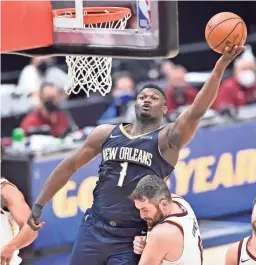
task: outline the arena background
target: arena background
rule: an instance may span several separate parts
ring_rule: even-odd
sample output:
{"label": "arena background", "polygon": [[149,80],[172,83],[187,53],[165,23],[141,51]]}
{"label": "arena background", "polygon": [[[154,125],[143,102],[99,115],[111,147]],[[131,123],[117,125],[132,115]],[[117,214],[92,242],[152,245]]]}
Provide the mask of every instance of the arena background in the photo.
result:
{"label": "arena background", "polygon": [[[256,114],[253,118],[243,119],[216,126],[205,126],[200,128],[192,142],[181,152],[180,159],[173,174],[169,178],[168,183],[170,190],[184,197],[193,207],[199,220],[203,240],[205,260],[204,264],[222,264],[227,246],[232,243],[251,233],[250,218],[253,199],[256,195]],[[92,191],[97,180],[97,167],[100,160],[99,156],[88,165],[75,174],[65,187],[58,193],[45,209],[43,219],[46,223],[35,243],[21,252],[24,259],[24,264],[38,264],[66,265],[83,213],[92,204]],[[183,65],[190,73],[207,74],[213,67],[219,55],[210,50],[204,39],[204,29],[207,22],[216,13],[225,11],[234,12],[243,18],[248,28],[248,43],[256,55],[256,21],[255,17],[256,3],[242,1],[202,2],[182,1],[179,4],[179,23],[180,51],[178,56],[170,61],[176,64]],[[66,150],[59,150],[46,154],[37,153],[31,154],[10,154],[5,157],[5,164],[2,168],[2,174],[16,184],[23,192],[28,203],[32,205],[49,174],[69,152],[81,143],[76,143],[73,147]],[[93,101],[89,102],[80,95],[79,99],[68,99],[67,107],[76,123],[82,119],[86,121],[78,128],[87,129],[91,126],[96,126],[99,115],[92,111],[99,106]],[[21,70],[30,63],[30,58],[14,55],[1,55],[1,86],[12,85],[16,86]],[[19,126],[20,121],[26,113],[10,113],[1,116],[1,129],[2,141],[6,142],[11,135],[12,129]],[[63,71],[67,70],[64,58],[58,57],[56,63]],[[193,84],[198,90],[203,83],[201,78]],[[225,78],[232,74],[232,64],[226,73]],[[74,106],[84,101],[79,110],[75,111]],[[164,84],[165,79],[160,79],[153,82]],[[251,114],[255,109],[255,105],[248,110]],[[143,67],[138,60],[138,67]],[[69,0],[64,3],[69,6]],[[92,5],[91,1],[85,4]],[[2,106],[1,112],[5,111]],[[97,5],[102,4],[97,1]]]}

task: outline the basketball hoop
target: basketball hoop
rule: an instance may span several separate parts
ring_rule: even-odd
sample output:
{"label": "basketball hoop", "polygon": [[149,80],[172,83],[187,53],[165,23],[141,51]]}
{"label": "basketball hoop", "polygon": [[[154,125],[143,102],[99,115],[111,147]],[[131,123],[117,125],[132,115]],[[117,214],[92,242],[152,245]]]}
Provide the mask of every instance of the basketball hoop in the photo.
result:
{"label": "basketball hoop", "polygon": [[[92,56],[74,56],[66,55],[66,62],[68,66],[68,76],[71,83],[64,89],[69,96],[71,93],[78,94],[82,89],[86,94],[89,98],[89,93],[99,91],[104,96],[110,92],[112,84],[111,73],[112,61],[112,57]],[[124,30],[127,22],[131,15],[131,12],[129,8],[117,7],[90,7],[86,8],[83,8],[83,28],[93,28],[118,29]],[[74,7],[69,9],[58,9],[53,11],[54,17],[72,18],[76,17],[76,11]]]}

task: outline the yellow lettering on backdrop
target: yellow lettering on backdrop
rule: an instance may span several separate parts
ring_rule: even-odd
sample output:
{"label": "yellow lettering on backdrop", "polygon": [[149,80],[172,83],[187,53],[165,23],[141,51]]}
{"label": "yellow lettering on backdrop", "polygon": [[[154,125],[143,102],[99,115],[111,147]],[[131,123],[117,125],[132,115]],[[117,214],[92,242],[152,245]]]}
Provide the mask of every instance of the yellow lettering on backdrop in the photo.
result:
{"label": "yellow lettering on backdrop", "polygon": [[176,182],[176,193],[180,195],[181,196],[186,195],[189,191],[189,186],[191,177],[194,171],[195,166],[196,164],[194,159],[192,159],[187,164],[184,162],[178,162],[176,172],[175,170]]}
{"label": "yellow lettering on backdrop", "polygon": [[[193,192],[196,193],[205,192],[215,190],[221,186],[228,188],[235,186],[254,183],[256,183],[256,149],[249,149],[237,151],[236,158],[230,153],[223,153],[218,160],[213,156],[202,157],[191,159],[187,161],[183,161],[191,154],[189,148],[186,148],[181,151],[179,160],[175,168],[176,188],[175,192],[181,196],[188,195],[190,183],[192,180]],[[216,164],[216,170],[214,171],[208,167],[213,166]]]}
{"label": "yellow lettering on backdrop", "polygon": [[77,207],[77,199],[75,196],[67,197],[67,195],[68,191],[77,189],[76,188],[76,184],[74,181],[70,181],[53,197],[53,201],[52,204],[53,210],[56,216],[60,218],[65,218],[69,217],[74,216],[76,215],[78,210]]}
{"label": "yellow lettering on backdrop", "polygon": [[176,179],[176,189],[175,193],[180,194],[178,195],[182,196],[186,195],[189,191],[189,186],[190,180],[194,170],[195,166],[195,160],[193,159],[188,162],[188,164],[184,161],[182,160],[185,159],[189,156],[190,152],[191,151],[187,148],[183,149],[182,149],[179,156],[179,161],[178,161],[174,171]]}
{"label": "yellow lettering on backdrop", "polygon": [[194,180],[193,191],[196,193],[205,192],[213,189],[213,187],[212,183],[208,181],[209,176],[210,177],[212,172],[211,171],[208,167],[213,165],[215,162],[215,157],[213,156],[209,156],[205,157],[202,157],[197,159],[197,161],[195,169]]}
{"label": "yellow lettering on backdrop", "polygon": [[85,212],[87,208],[91,207],[93,200],[93,189],[95,188],[96,182],[99,178],[95,176],[91,176],[91,177],[86,178],[81,184],[78,189],[78,191],[77,196],[72,196],[68,197],[67,195],[68,191],[73,190],[75,190],[77,186],[76,182],[72,181],[69,181],[53,198],[53,211],[56,216],[60,218],[65,218],[72,217],[77,215],[79,209],[83,212]]}
{"label": "yellow lettering on backdrop", "polygon": [[82,183],[79,188],[78,195],[78,204],[81,211],[85,213],[86,209],[91,207],[93,202],[93,191],[96,185],[96,183],[98,179],[98,177],[92,176],[87,178],[82,182]]}
{"label": "yellow lettering on backdrop", "polygon": [[232,154],[230,153],[225,153],[221,155],[217,165],[215,173],[213,179],[212,187],[213,189],[217,189],[220,185],[222,185],[227,188],[230,187],[232,187],[234,184],[234,171]]}
{"label": "yellow lettering on backdrop", "polygon": [[[218,189],[220,185],[226,188],[245,184],[246,183],[256,183],[256,149],[239,150],[235,160],[231,153],[223,153],[217,162],[216,168],[215,172],[208,168],[216,163],[216,158],[213,156],[202,157],[188,160],[187,162],[183,160],[188,158],[190,154],[190,148],[186,148],[180,151],[180,158],[175,168],[176,188],[175,194],[176,193],[181,196],[183,196],[189,193],[190,182],[193,180],[192,185],[192,192],[197,193]],[[77,188],[77,184],[73,181],[69,181],[53,198],[53,210],[56,216],[60,218],[65,218],[77,215],[79,209],[83,212],[92,205],[93,199],[92,193],[98,179],[96,176],[92,176],[85,179],[78,188],[77,196],[67,196],[68,192]],[[171,187],[171,178],[168,182],[168,186]],[[125,154],[125,150],[123,150],[123,154]],[[210,181],[209,179],[213,175]]]}
{"label": "yellow lettering on backdrop", "polygon": [[242,150],[237,153],[236,158],[236,163],[235,180],[235,184],[238,185],[242,185],[246,183],[255,183],[256,181],[256,150],[254,149],[249,149],[245,150]]}
{"label": "yellow lettering on backdrop", "polygon": [[248,170],[247,175],[247,179],[248,183],[256,183],[256,149],[252,149],[247,151],[250,155],[249,154],[250,159],[248,159],[248,164],[247,166]]}

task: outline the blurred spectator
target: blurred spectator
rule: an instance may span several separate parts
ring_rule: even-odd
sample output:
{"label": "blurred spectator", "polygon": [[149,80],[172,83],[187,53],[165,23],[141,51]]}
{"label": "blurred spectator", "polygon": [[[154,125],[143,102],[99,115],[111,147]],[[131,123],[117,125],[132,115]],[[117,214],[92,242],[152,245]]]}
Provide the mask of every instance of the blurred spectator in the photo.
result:
{"label": "blurred spectator", "polygon": [[121,59],[113,59],[112,64],[112,73],[116,74],[116,73],[125,71],[130,72],[136,84],[137,83],[147,81],[148,83],[152,80],[158,80],[164,77],[162,74],[161,69],[163,60],[141,60]]}
{"label": "blurred spectator", "polygon": [[40,56],[38,57],[33,57],[30,64],[24,67],[21,73],[19,78],[17,87],[22,91],[33,94],[37,95],[38,92],[42,83],[45,82],[53,83],[57,88],[63,89],[68,83],[68,77],[66,73],[58,67],[54,65],[54,58],[47,56]]}
{"label": "blurred spectator", "polygon": [[221,112],[228,108],[236,107],[241,106],[252,103],[256,103],[256,65],[255,58],[252,53],[250,47],[247,47],[245,52],[234,62],[233,76],[231,78],[227,79],[222,83],[218,97],[213,107]]}
{"label": "blurred spectator", "polygon": [[173,112],[180,106],[188,105],[192,103],[197,93],[197,90],[193,88],[187,83],[185,79],[186,73],[186,69],[182,66],[176,65],[178,66],[169,65],[165,70],[167,81],[168,86],[166,92],[167,100],[168,112],[169,114]]}
{"label": "blurred spectator", "polygon": [[126,109],[127,111],[127,106],[130,101],[134,100],[135,96],[135,84],[133,79],[129,73],[123,72],[113,77],[113,87],[111,91],[112,96],[113,98],[113,102],[100,118],[100,123],[104,123],[104,120],[107,120],[115,118],[121,116],[125,115]]}
{"label": "blurred spectator", "polygon": [[172,71],[175,69],[175,65],[172,61],[168,60],[164,60],[163,62],[162,60],[161,69],[162,75],[163,73],[165,77],[171,76]]}
{"label": "blurred spectator", "polygon": [[29,134],[44,132],[45,134],[45,129],[51,135],[56,137],[60,137],[64,135],[69,131],[70,127],[68,117],[59,109],[59,105],[61,100],[61,93],[59,89],[55,85],[51,83],[43,83],[40,89],[40,95],[39,93],[40,101],[40,106],[34,111],[26,116],[21,123],[21,126],[26,133]]}

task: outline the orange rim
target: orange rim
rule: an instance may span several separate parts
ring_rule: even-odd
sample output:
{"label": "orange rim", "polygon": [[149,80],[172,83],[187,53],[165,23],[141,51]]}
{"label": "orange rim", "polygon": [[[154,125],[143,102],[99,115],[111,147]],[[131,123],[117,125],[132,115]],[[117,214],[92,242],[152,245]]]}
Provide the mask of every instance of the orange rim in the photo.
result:
{"label": "orange rim", "polygon": [[[84,24],[87,25],[91,24],[104,23],[113,21],[117,21],[122,19],[126,16],[131,14],[131,10],[129,8],[119,7],[85,7],[87,8],[83,8],[83,12],[87,12],[84,15]],[[54,17],[58,17],[75,18],[76,17],[75,12],[76,14],[75,8],[67,8],[65,9],[59,9],[53,10],[53,15]],[[71,13],[69,14],[67,16],[67,13]]]}

